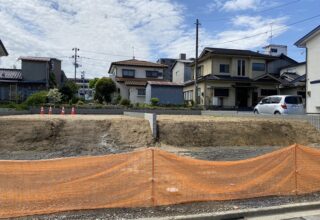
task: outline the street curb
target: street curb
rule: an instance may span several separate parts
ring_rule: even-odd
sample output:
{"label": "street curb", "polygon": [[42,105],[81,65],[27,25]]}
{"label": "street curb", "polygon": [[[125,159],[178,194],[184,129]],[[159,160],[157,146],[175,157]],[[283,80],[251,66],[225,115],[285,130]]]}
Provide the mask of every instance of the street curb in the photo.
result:
{"label": "street curb", "polygon": [[237,210],[227,211],[223,212],[207,213],[199,214],[185,215],[165,217],[142,218],[139,219],[141,220],[183,220],[181,219],[188,220],[215,220],[240,219],[246,217],[252,217],[265,216],[277,214],[287,213],[294,212],[298,212],[316,209],[320,209],[320,202],[308,202],[304,203],[298,203],[286,205],[282,205],[262,208],[257,208]]}

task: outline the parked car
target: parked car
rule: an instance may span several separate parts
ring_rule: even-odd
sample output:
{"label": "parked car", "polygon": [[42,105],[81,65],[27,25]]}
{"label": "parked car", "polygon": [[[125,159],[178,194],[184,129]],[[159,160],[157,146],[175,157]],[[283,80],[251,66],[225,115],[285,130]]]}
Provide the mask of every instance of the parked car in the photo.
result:
{"label": "parked car", "polygon": [[254,113],[257,114],[273,114],[277,115],[298,114],[304,114],[305,110],[303,102],[301,96],[287,95],[277,95],[273,96],[269,96],[262,99],[254,108]]}

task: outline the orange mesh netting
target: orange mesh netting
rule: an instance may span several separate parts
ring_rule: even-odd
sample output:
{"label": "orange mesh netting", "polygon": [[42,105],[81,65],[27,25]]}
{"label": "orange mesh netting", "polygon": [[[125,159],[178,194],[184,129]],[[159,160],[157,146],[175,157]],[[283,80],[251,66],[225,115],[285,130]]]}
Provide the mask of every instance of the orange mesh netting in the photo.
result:
{"label": "orange mesh netting", "polygon": [[174,204],[186,202],[239,199],[277,195],[294,195],[320,191],[320,151],[299,145],[294,145],[256,158],[239,161],[221,162],[203,161],[179,156],[163,151],[155,149],[149,149],[125,154],[111,155],[99,157],[89,157],[49,160],[35,161],[0,161],[0,217],[4,218],[38,214],[44,214],[63,211],[103,208],[138,207],[145,207]]}

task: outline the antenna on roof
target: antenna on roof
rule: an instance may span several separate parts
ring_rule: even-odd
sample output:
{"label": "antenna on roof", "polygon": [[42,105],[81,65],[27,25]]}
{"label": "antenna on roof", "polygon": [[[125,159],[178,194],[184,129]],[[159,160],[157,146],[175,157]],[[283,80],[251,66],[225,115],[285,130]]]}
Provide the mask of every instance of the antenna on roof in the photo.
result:
{"label": "antenna on roof", "polygon": [[132,46],[133,54],[133,59],[135,59],[135,55],[134,46]]}
{"label": "antenna on roof", "polygon": [[270,29],[271,27],[270,34],[270,44],[272,44],[273,32],[273,23],[274,22],[270,23]]}

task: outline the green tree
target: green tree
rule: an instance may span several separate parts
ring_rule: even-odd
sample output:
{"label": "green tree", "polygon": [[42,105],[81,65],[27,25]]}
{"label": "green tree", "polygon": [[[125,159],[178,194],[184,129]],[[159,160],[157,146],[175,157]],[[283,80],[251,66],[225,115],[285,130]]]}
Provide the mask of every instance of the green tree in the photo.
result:
{"label": "green tree", "polygon": [[28,106],[35,106],[39,105],[44,104],[47,102],[47,96],[48,92],[46,91],[41,91],[39,92],[33,93],[33,94],[29,96],[25,102]]}
{"label": "green tree", "polygon": [[62,100],[65,102],[67,102],[74,98],[75,95],[77,94],[79,87],[74,81],[68,80],[59,90],[59,91],[62,95]]}
{"label": "green tree", "polygon": [[94,87],[95,89],[96,84],[99,79],[100,78],[95,78],[91,80],[89,80],[89,88],[93,89]]}
{"label": "green tree", "polygon": [[62,99],[62,95],[59,91],[58,89],[50,89],[47,95],[48,98],[51,103],[52,101],[54,105],[54,107],[56,103],[60,103]]}
{"label": "green tree", "polygon": [[99,101],[99,103],[103,103],[105,101],[106,103],[110,103],[111,101],[111,96],[116,90],[116,86],[112,79],[110,78],[102,77],[104,78],[99,79],[96,84],[95,87],[95,99]]}

